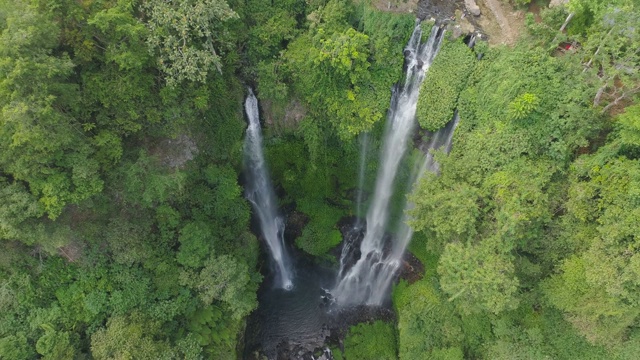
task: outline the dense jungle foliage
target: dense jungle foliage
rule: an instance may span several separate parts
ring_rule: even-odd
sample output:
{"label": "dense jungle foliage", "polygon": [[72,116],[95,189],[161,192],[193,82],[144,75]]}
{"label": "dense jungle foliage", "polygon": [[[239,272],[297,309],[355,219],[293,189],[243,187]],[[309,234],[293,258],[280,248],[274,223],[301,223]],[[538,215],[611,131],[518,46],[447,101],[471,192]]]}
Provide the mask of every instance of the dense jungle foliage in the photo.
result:
{"label": "dense jungle foliage", "polygon": [[[365,190],[372,191],[383,127],[393,84],[402,78],[403,48],[414,25],[414,15],[379,12],[366,1],[331,0],[0,0],[0,359],[234,359],[241,356],[245,318],[257,305],[256,291],[262,280],[260,244],[250,229],[251,207],[243,197],[242,176],[243,100],[247,84],[256,88],[261,102],[267,161],[283,207],[303,218],[305,225],[294,244],[320,261],[334,261],[329,253],[342,240],[336,222],[353,212],[361,133],[369,133]],[[459,40],[447,38],[424,83],[418,106],[418,123],[432,131],[447,123],[456,108],[461,116],[450,157],[438,152],[441,174],[425,176],[412,190],[411,224],[417,231],[410,249],[425,265],[424,278],[411,284],[401,280],[392,293],[398,323],[372,322],[351,327],[336,359],[636,359],[640,351],[640,141],[640,6],[636,0],[570,0],[568,6],[542,10],[538,21],[529,13],[525,33],[514,47],[489,47],[481,41],[472,51]],[[402,210],[404,191],[397,192],[393,207]],[[558,31],[568,14],[574,14],[564,34]],[[557,50],[560,42],[574,44],[570,51]]]}

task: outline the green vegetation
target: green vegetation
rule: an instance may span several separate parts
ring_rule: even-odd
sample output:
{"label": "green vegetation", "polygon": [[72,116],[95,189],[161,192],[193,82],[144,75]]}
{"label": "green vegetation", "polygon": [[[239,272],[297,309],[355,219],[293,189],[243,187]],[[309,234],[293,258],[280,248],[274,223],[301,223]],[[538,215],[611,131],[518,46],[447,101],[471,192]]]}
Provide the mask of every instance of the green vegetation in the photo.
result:
{"label": "green vegetation", "polygon": [[[3,249],[0,262],[0,359],[137,358],[235,358],[237,334],[246,315],[257,306],[256,291],[261,278],[257,271],[258,241],[248,231],[250,209],[237,182],[244,125],[241,115],[242,86],[232,74],[237,65],[231,57],[216,60],[227,70],[223,75],[204,70],[210,66],[201,58],[189,58],[194,65],[185,66],[182,61],[156,48],[152,36],[160,36],[164,45],[177,29],[158,30],[157,26],[172,26],[160,13],[149,24],[141,20],[144,8],[160,11],[161,2],[85,2],[51,1],[0,1],[0,74],[0,135],[3,139],[0,160],[0,191],[3,204],[0,217],[0,234]],[[202,38],[190,30],[189,46],[200,49]],[[191,17],[200,9],[185,7]]]}
{"label": "green vegetation", "polygon": [[[197,0],[170,3],[157,0],[136,1],[0,0],[0,238],[0,359],[135,358],[237,359],[237,340],[246,316],[257,306],[256,293],[261,277],[258,271],[258,241],[249,231],[250,207],[238,182],[242,159],[244,83],[256,82],[261,102],[277,122],[266,130],[267,154],[276,186],[284,192],[281,205],[294,206],[310,219],[295,243],[310,254],[323,256],[342,240],[335,223],[351,211],[358,153],[351,139],[361,131],[380,131],[392,83],[401,76],[402,47],[410,33],[414,18],[377,12],[367,5],[335,0],[326,3],[249,1]],[[302,117],[290,123],[281,120],[292,101],[300,104]]]}
{"label": "green vegetation", "polygon": [[390,360],[397,359],[396,341],[395,330],[391,324],[380,321],[376,321],[370,324],[362,323],[351,327],[345,339],[344,344],[345,349],[343,355],[345,360],[354,359],[371,359]]}
{"label": "green vegetation", "polygon": [[[431,130],[444,124],[456,107],[461,115],[450,156],[436,155],[441,163],[441,174],[424,177],[411,196],[416,205],[412,212],[412,225],[419,231],[412,247],[428,265],[426,277],[412,285],[401,283],[394,291],[394,303],[398,312],[399,358],[430,358],[543,359],[633,359],[638,346],[638,286],[640,278],[635,261],[638,244],[638,149],[637,114],[638,73],[621,68],[640,65],[636,50],[627,47],[638,43],[638,28],[627,22],[631,12],[637,16],[639,9],[629,1],[606,3],[570,1],[569,11],[575,11],[575,22],[569,23],[567,36],[557,32],[567,15],[556,9],[542,11],[542,23],[530,23],[529,33],[512,48],[501,47],[482,49],[484,57],[476,63],[464,85],[456,91],[431,90],[429,101],[446,103],[446,114],[439,123],[424,105],[427,92],[421,92],[421,125]],[[439,55],[422,90],[432,89],[452,76],[438,72]],[[551,41],[581,41],[582,47],[571,52],[559,53]]]}
{"label": "green vegetation", "polygon": [[442,47],[429,69],[420,91],[417,108],[416,116],[421,127],[431,131],[436,131],[452,119],[459,95],[466,83],[469,75],[475,65],[475,55],[469,47],[460,40],[456,41],[444,40]]}
{"label": "green vegetation", "polygon": [[383,118],[390,101],[389,86],[401,77],[403,58],[402,49],[411,32],[414,21],[411,15],[399,16],[375,11],[366,6],[357,8],[346,0],[331,0],[324,6],[309,12],[308,16],[309,22],[307,30],[289,44],[287,50],[269,63],[263,62],[260,67],[265,70],[265,75],[257,74],[261,99],[278,103],[283,97],[283,91],[304,101],[312,120],[332,125],[332,135],[346,141],[359,133],[369,131]]}
{"label": "green vegetation", "polygon": [[[370,132],[369,153],[377,155],[392,84],[402,78],[403,49],[414,25],[414,16],[380,12],[365,1],[159,0],[78,1],[72,0],[0,0],[0,359],[236,359],[245,319],[257,306],[257,290],[261,281],[258,240],[249,230],[251,210],[241,187],[243,120],[242,105],[246,84],[255,85],[265,125],[265,154],[282,207],[300,214],[302,228],[294,244],[323,261],[341,240],[336,222],[352,213],[359,159],[357,135]],[[446,40],[421,89],[417,118],[422,128],[435,131],[449,121],[457,108],[460,118],[451,155],[436,154],[442,173],[425,176],[409,197],[415,203],[411,223],[417,233],[410,249],[426,265],[424,277],[411,284],[401,280],[392,293],[398,323],[373,322],[352,326],[336,359],[636,359],[640,350],[640,76],[640,19],[637,0],[570,0],[569,5],[541,11],[541,22],[528,15],[526,33],[514,47],[489,47],[482,43],[473,51],[460,41]],[[376,156],[367,157],[365,195],[372,189],[377,166]],[[405,197],[400,191],[392,198],[392,211],[399,212]],[[403,164],[397,187],[405,187],[409,176]],[[570,13],[575,14],[564,33],[557,31]],[[571,51],[556,50],[560,42],[573,43]]]}

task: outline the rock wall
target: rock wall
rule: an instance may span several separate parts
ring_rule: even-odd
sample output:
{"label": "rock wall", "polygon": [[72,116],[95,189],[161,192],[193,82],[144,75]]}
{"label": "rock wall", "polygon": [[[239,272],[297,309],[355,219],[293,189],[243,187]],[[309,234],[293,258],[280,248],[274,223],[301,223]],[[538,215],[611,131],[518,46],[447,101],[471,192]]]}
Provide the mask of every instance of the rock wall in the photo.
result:
{"label": "rock wall", "polygon": [[475,0],[465,0],[465,7],[469,13],[475,16],[479,16],[481,14],[480,7],[476,4]]}

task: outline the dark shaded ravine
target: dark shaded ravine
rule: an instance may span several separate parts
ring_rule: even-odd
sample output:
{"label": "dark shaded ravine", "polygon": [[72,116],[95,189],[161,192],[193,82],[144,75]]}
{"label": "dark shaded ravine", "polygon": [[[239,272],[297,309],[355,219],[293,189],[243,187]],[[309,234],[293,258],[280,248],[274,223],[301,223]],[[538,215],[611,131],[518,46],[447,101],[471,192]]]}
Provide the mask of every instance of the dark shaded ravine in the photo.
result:
{"label": "dark shaded ravine", "polygon": [[[392,253],[395,266],[389,276],[382,281],[376,282],[365,279],[371,287],[382,294],[376,297],[376,301],[364,301],[360,296],[354,301],[344,301],[352,296],[351,290],[364,276],[353,277],[355,282],[349,282],[345,288],[350,292],[338,292],[343,298],[336,296],[336,302],[330,293],[336,294],[337,274],[337,264],[316,259],[295,249],[293,243],[308,219],[298,216],[290,209],[286,228],[283,252],[291,254],[294,286],[291,290],[284,290],[274,275],[275,262],[268,258],[264,240],[262,254],[264,266],[262,270],[265,278],[258,291],[258,308],[249,316],[244,337],[243,358],[252,360],[275,359],[333,359],[327,348],[344,348],[342,343],[349,327],[358,323],[376,320],[395,321],[395,315],[391,308],[389,292],[390,284],[395,282],[400,275],[413,282],[422,275],[424,268],[415,257],[406,254],[403,246],[399,251],[390,245],[396,242],[386,231],[384,222],[376,234],[379,243],[378,250],[380,257],[385,259]],[[356,268],[365,272],[372,266],[359,264],[370,259],[359,251],[366,227],[350,225],[361,223],[352,219],[338,224],[345,240],[353,251],[345,255],[338,253],[333,254],[339,259],[343,257],[340,268],[343,274]],[[433,30],[425,49],[434,51],[418,52],[426,56],[432,54],[428,64],[438,51],[443,29],[438,25]],[[415,121],[415,104],[417,96],[409,98],[414,113],[406,112],[407,105],[400,108],[406,121]],[[416,53],[424,46],[420,44],[420,27],[416,26],[414,32],[417,43],[411,42],[406,48]],[[423,58],[412,59],[412,64],[424,70]],[[406,140],[411,139],[412,126],[408,126]],[[410,90],[414,80],[409,72],[410,81],[405,84]],[[438,140],[437,134],[429,134],[421,135]],[[360,234],[350,233],[350,229],[360,229]],[[445,129],[452,133],[456,123]],[[397,169],[393,169],[388,172],[395,174]],[[389,115],[389,122],[395,117]],[[398,141],[391,141],[396,147]],[[374,305],[353,305],[367,303]],[[417,86],[424,77],[420,77]]]}

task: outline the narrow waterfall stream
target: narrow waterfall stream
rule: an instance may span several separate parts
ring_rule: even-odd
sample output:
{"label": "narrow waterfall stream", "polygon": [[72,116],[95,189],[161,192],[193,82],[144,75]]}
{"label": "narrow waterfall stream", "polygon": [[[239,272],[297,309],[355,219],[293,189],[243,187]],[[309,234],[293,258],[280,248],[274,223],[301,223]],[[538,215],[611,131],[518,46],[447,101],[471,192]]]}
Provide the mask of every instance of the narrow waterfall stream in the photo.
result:
{"label": "narrow waterfall stream", "polygon": [[381,164],[378,174],[372,202],[367,213],[366,232],[360,247],[361,257],[349,270],[340,275],[336,287],[331,291],[337,303],[341,305],[360,304],[380,305],[386,289],[381,289],[379,282],[390,273],[394,273],[398,266],[397,261],[390,261],[384,251],[384,239],[389,217],[389,202],[393,193],[396,176],[400,163],[406,151],[410,136],[415,126],[415,117],[419,90],[429,68],[440,48],[443,38],[443,30],[438,26],[433,26],[428,41],[424,44],[420,44],[422,33],[419,23],[415,28],[405,50],[405,59],[407,70],[405,81],[401,90],[395,93],[391,103],[380,160]]}
{"label": "narrow waterfall stream", "polygon": [[258,101],[250,88],[245,103],[245,109],[249,122],[244,143],[246,176],[247,176],[246,197],[251,203],[259,221],[262,235],[266,242],[276,269],[275,274],[277,286],[288,290],[293,287],[293,277],[290,258],[284,244],[284,222],[277,212],[276,200],[263,153],[262,136],[259,118]]}

